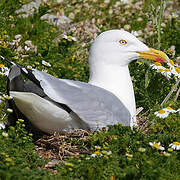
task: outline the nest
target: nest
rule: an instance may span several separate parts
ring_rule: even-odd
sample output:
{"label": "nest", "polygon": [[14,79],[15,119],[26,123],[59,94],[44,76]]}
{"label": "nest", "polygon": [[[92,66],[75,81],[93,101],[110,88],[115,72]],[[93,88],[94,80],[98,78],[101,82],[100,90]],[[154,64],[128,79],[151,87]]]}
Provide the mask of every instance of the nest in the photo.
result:
{"label": "nest", "polygon": [[[36,148],[35,149],[36,153],[41,157],[49,161],[48,162],[45,166],[45,169],[48,169],[53,170],[53,169],[56,165],[57,164],[61,162],[65,162],[67,158],[73,157],[78,158],[79,155],[86,154],[90,156],[91,152],[88,148],[88,140],[90,132],[86,130],[78,129],[77,129],[62,135],[63,134],[55,133],[52,135],[45,135],[35,141]],[[145,133],[148,131],[148,118],[143,116],[144,117],[139,117],[137,116],[138,125],[141,130]]]}
{"label": "nest", "polygon": [[43,158],[51,160],[51,161],[48,166],[48,164],[47,163],[46,167],[54,167],[54,165],[70,157],[77,157],[81,154],[90,154],[90,152],[88,148],[86,147],[88,138],[89,132],[85,130],[78,129],[63,135],[56,133],[52,135],[48,136],[49,135],[44,135],[42,138],[38,139],[35,143],[36,147],[35,150],[38,155]]}

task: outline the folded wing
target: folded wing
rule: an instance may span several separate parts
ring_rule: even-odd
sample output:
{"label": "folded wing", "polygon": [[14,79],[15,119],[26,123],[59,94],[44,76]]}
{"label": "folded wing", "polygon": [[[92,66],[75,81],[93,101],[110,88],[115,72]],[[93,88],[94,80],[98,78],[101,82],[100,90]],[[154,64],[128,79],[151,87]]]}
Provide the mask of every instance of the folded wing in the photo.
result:
{"label": "folded wing", "polygon": [[37,82],[39,82],[39,85],[47,96],[55,102],[63,104],[67,106],[81,118],[85,123],[89,124],[90,128],[93,130],[104,127],[111,124],[116,124],[120,122],[124,125],[130,126],[130,113],[122,103],[115,95],[108,91],[104,89],[87,83],[76,81],[64,79],[59,79],[52,76],[46,73],[36,70],[32,70],[32,73]]}

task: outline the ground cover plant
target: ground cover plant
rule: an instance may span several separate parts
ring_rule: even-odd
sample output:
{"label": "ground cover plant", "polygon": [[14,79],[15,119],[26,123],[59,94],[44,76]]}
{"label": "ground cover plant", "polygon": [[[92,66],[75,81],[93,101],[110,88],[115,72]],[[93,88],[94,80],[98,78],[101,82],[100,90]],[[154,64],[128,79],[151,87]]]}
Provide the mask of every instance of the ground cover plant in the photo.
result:
{"label": "ground cover plant", "polygon": [[[8,58],[28,68],[35,68],[49,73],[56,77],[83,81],[87,82],[89,72],[88,63],[88,51],[90,46],[90,42],[101,32],[109,29],[122,28],[132,33],[149,46],[158,49],[160,49],[168,54],[171,60],[168,64],[154,63],[141,59],[130,64],[130,71],[134,87],[137,107],[144,107],[143,111],[138,116],[138,126],[132,130],[128,127],[124,127],[119,124],[95,133],[80,130],[64,135],[46,135],[40,138],[27,129],[23,119],[18,119],[15,126],[5,128],[3,124],[6,120],[12,109],[4,110],[5,105],[9,98],[6,92],[6,77],[9,65],[0,60],[0,174],[0,179],[117,179],[180,179],[180,156],[179,152],[180,148],[180,103],[179,88],[180,71],[179,67],[180,61],[180,46],[179,41],[180,36],[178,14],[179,3],[175,0],[148,1],[138,0],[127,1],[109,0],[88,0],[80,1],[76,0],[52,1],[42,1],[38,9],[34,9],[30,16],[23,16],[23,13],[16,11],[32,1],[30,0],[2,0],[0,3],[0,55]],[[41,17],[48,13],[55,15],[57,19],[65,16],[70,20],[65,23],[59,22],[50,24]]]}

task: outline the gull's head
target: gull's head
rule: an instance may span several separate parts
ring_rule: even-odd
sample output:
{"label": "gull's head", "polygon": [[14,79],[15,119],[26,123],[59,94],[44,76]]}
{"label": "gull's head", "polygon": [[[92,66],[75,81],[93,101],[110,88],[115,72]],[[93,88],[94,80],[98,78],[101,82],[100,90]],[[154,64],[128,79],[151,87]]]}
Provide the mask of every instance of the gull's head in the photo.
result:
{"label": "gull's head", "polygon": [[141,58],[147,59],[160,62],[167,62],[169,59],[167,55],[161,51],[150,48],[147,46],[142,42],[135,37],[135,36],[128,32],[123,30],[110,30],[100,34],[94,41],[91,47],[90,52],[90,63],[94,63],[99,62],[105,64],[103,63],[110,64],[114,64],[118,65],[123,66],[127,65],[134,60]]}

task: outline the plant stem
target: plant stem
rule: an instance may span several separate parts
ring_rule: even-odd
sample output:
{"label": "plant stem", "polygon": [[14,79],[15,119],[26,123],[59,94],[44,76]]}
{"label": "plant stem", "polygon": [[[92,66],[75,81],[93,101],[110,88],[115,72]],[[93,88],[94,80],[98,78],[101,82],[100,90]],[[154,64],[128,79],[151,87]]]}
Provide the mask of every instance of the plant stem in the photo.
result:
{"label": "plant stem", "polygon": [[162,48],[161,47],[161,30],[162,18],[164,10],[164,0],[161,0],[160,5],[160,7],[159,12],[160,10],[159,14],[157,26],[158,40],[158,49]]}
{"label": "plant stem", "polygon": [[180,80],[179,78],[174,86],[165,98],[161,104],[162,107],[164,103],[166,103],[174,91],[178,86],[180,82]]}

